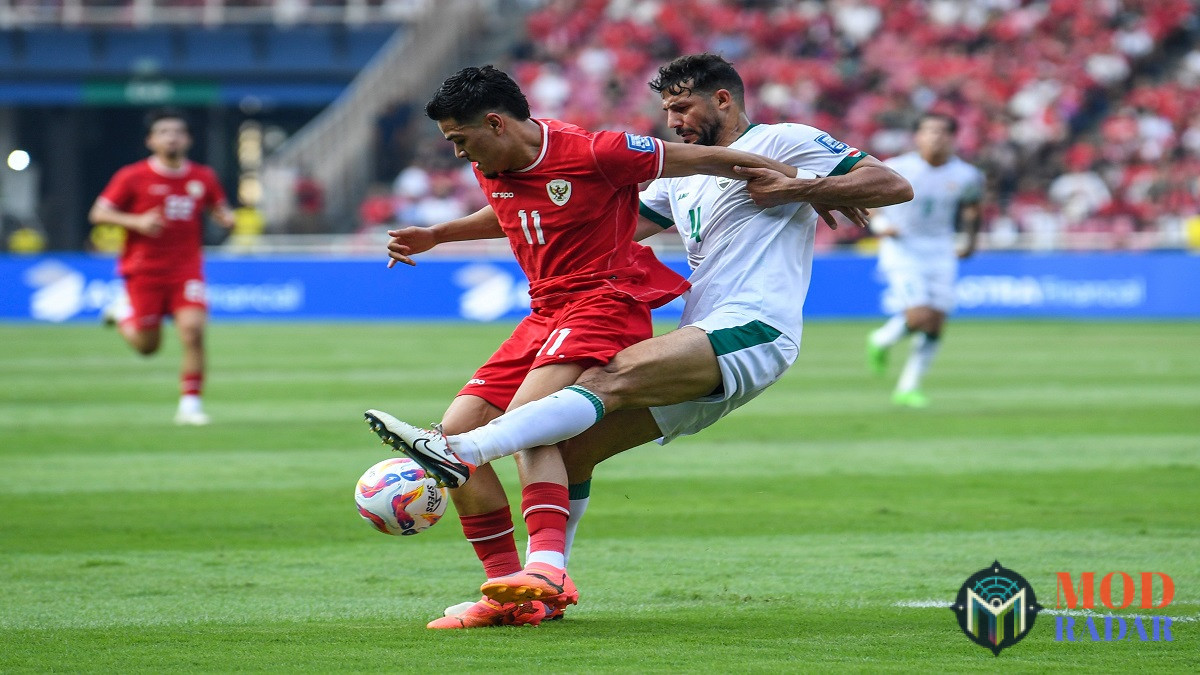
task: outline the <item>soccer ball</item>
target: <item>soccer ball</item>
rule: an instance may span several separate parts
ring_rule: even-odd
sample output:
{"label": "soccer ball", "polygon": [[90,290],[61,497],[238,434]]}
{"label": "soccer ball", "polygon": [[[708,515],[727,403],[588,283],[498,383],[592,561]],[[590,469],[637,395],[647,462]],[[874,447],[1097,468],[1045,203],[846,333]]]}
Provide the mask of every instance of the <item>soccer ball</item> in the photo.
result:
{"label": "soccer ball", "polygon": [[444,514],[448,500],[447,489],[440,487],[414,460],[404,457],[383,460],[366,471],[359,480],[355,489],[355,500],[360,515],[380,532],[393,535],[414,535],[434,525]]}

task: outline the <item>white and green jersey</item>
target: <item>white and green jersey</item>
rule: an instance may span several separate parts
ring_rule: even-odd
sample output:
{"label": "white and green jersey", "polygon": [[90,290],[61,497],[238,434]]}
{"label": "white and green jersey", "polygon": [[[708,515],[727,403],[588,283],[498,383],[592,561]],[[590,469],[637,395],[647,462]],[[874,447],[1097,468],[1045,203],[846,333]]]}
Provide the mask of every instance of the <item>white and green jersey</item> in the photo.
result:
{"label": "white and green jersey", "polygon": [[[808,203],[793,203],[766,209],[757,208],[745,190],[745,181],[702,175],[686,177],[656,179],[641,194],[641,214],[665,228],[677,224],[687,250],[692,288],[688,292],[681,326],[695,323],[719,310],[756,318],[800,343],[803,303],[809,285],[817,214]],[[757,154],[824,176],[845,174],[866,155],[818,129],[800,124],[753,125],[729,147]]]}
{"label": "white and green jersey", "polygon": [[884,237],[880,243],[880,260],[885,265],[893,261],[932,262],[956,257],[955,228],[961,206],[980,202],[982,195],[984,177],[980,170],[956,156],[939,166],[930,165],[915,151],[886,160],[885,164],[907,179],[913,188],[914,198],[910,201],[881,208],[881,212],[898,232],[898,237]]}

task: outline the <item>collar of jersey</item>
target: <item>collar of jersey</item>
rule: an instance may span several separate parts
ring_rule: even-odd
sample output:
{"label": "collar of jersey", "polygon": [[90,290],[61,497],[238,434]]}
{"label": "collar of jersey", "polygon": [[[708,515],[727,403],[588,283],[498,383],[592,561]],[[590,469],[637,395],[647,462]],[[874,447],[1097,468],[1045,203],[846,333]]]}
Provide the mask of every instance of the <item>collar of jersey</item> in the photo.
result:
{"label": "collar of jersey", "polygon": [[514,170],[513,173],[521,173],[530,171],[539,165],[547,154],[548,142],[549,138],[548,133],[549,129],[547,125],[539,119],[533,119],[542,128],[542,139],[540,155],[529,165],[523,168]]}
{"label": "collar of jersey", "polygon": [[751,123],[735,141],[739,140],[752,130],[754,127],[761,125],[758,123]]}
{"label": "collar of jersey", "polygon": [[178,177],[186,174],[190,166],[190,162],[185,158],[178,169],[172,169],[162,164],[155,156],[151,156],[147,160],[150,167],[155,173],[165,177]]}

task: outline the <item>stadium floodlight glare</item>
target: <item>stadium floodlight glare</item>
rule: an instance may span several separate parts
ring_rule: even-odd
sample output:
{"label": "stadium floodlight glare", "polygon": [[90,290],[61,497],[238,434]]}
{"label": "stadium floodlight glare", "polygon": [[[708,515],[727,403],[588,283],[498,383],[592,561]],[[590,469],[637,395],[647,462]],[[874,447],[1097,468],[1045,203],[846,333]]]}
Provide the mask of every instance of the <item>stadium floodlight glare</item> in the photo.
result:
{"label": "stadium floodlight glare", "polygon": [[8,167],[15,171],[23,171],[30,165],[30,156],[28,152],[19,149],[11,151],[7,158],[7,163]]}

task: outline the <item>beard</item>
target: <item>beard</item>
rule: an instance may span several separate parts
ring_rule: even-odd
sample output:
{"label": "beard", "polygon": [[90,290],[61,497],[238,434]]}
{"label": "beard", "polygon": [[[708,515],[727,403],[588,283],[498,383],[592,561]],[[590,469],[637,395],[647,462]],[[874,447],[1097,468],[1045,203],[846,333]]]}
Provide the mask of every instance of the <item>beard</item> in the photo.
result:
{"label": "beard", "polygon": [[695,128],[686,129],[682,128],[676,129],[677,135],[682,136],[686,131],[695,134],[695,140],[691,142],[696,145],[707,146],[715,146],[717,142],[720,128],[719,122],[714,119],[709,119],[704,121]]}

